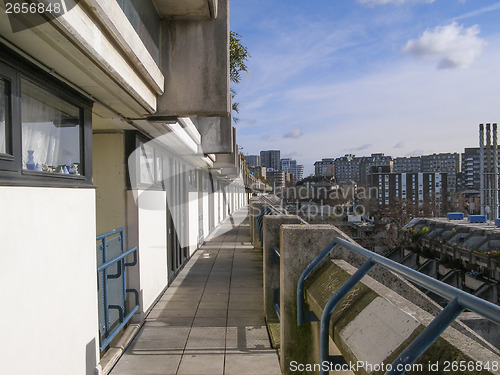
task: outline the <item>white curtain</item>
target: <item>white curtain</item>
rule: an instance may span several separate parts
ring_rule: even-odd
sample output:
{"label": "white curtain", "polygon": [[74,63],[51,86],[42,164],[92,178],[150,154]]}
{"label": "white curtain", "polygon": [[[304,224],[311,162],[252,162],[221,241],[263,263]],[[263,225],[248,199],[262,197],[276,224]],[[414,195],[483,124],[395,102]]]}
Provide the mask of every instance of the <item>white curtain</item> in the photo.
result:
{"label": "white curtain", "polygon": [[[25,168],[28,161],[28,151],[33,151],[34,163],[55,168],[62,165],[69,165],[80,162],[80,139],[78,122],[79,116],[79,108],[70,105],[39,87],[27,81],[23,81],[22,100],[22,149],[23,167]],[[72,119],[76,120],[71,124]]]}

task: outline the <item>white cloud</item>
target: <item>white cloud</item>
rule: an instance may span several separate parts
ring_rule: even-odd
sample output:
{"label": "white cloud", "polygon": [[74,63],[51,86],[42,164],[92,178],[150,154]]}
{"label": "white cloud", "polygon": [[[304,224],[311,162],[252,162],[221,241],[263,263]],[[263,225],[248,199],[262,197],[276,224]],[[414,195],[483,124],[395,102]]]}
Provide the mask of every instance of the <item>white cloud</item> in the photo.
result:
{"label": "white cloud", "polygon": [[438,68],[441,69],[465,68],[471,65],[480,55],[483,49],[486,44],[485,40],[478,37],[480,30],[478,24],[467,28],[454,22],[446,26],[439,26],[431,30],[427,30],[417,39],[409,40],[406,45],[402,50],[402,54],[410,54],[420,58],[429,58],[434,60],[438,60]]}
{"label": "white cloud", "polygon": [[302,137],[303,133],[302,132],[299,128],[293,128],[288,132],[285,134],[284,134],[283,138],[292,138],[296,139]]}
{"label": "white cloud", "polygon": [[[495,11],[500,9],[500,3],[497,3],[492,5],[484,7],[474,11],[470,12],[454,18],[454,20],[466,19],[467,18],[476,17],[489,12]],[[461,1],[461,2],[465,3],[465,0]]]}
{"label": "white cloud", "polygon": [[407,3],[432,3],[436,0],[358,0],[359,3],[370,6],[385,5],[389,4],[400,5]]}

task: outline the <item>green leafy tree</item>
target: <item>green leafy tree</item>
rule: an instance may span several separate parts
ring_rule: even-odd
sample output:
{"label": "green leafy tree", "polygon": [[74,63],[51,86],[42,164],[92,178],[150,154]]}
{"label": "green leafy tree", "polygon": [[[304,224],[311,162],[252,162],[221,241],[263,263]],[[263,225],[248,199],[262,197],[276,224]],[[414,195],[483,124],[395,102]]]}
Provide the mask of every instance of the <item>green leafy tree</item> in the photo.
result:
{"label": "green leafy tree", "polygon": [[[235,32],[231,31],[230,34],[230,78],[232,82],[236,84],[240,82],[242,72],[247,72],[247,68],[246,63],[248,59],[249,55],[247,48],[241,44],[241,35]],[[236,93],[235,89],[231,89],[231,94],[233,99],[232,108],[236,113],[239,113],[239,103],[234,100]],[[239,118],[233,117],[234,121],[237,122]]]}

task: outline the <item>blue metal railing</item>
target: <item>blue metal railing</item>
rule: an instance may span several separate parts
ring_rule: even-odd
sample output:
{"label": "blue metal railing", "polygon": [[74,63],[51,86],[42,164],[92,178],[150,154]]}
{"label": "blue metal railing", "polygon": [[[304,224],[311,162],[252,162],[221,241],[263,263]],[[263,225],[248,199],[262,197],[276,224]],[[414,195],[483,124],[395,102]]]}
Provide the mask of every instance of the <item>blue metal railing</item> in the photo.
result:
{"label": "blue metal railing", "polygon": [[[111,342],[126,325],[138,309],[139,296],[137,290],[133,289],[127,289],[126,284],[126,267],[136,266],[137,262],[137,246],[125,252],[123,227],[96,237],[96,241],[98,264],[97,270],[98,280],[99,310],[100,352],[104,351]],[[135,304],[127,313],[127,293],[134,293],[135,300]],[[124,260],[131,255],[133,256],[133,261],[128,263]],[[114,258],[109,260],[110,255]],[[113,315],[111,311],[117,312]]]}
{"label": "blue metal railing", "polygon": [[[432,292],[451,301],[437,316],[409,345],[395,360],[386,375],[405,374],[405,365],[409,365],[415,362],[432,344],[451,323],[466,309],[470,310],[500,325],[500,307],[435,279],[349,242],[340,238],[336,238],[307,266],[299,279],[297,287],[297,325],[302,325],[304,320],[303,299],[303,292],[304,282],[318,264],[330,254],[338,245],[368,259],[336,292],[326,304],[322,314],[320,326],[320,362],[329,361],[329,334],[331,317],[336,306],[349,292],[375,265],[379,265]],[[323,375],[329,372],[322,371]]]}
{"label": "blue metal railing", "polygon": [[263,219],[265,215],[269,215],[274,213],[273,212],[269,206],[265,206],[257,216],[255,220],[256,224],[257,231],[260,243],[262,244],[263,240]]}

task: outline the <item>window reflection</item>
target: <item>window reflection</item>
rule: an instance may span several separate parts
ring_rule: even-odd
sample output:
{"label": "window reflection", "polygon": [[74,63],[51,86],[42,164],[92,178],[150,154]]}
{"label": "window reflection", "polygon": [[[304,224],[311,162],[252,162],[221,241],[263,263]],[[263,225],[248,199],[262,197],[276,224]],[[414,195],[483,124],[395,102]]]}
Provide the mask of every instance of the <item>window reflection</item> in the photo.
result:
{"label": "window reflection", "polygon": [[21,98],[22,144],[23,169],[52,173],[57,173],[71,175],[80,175],[82,171],[80,167],[81,163],[80,114],[80,109],[48,92],[41,87],[23,78],[21,84],[22,94]]}

